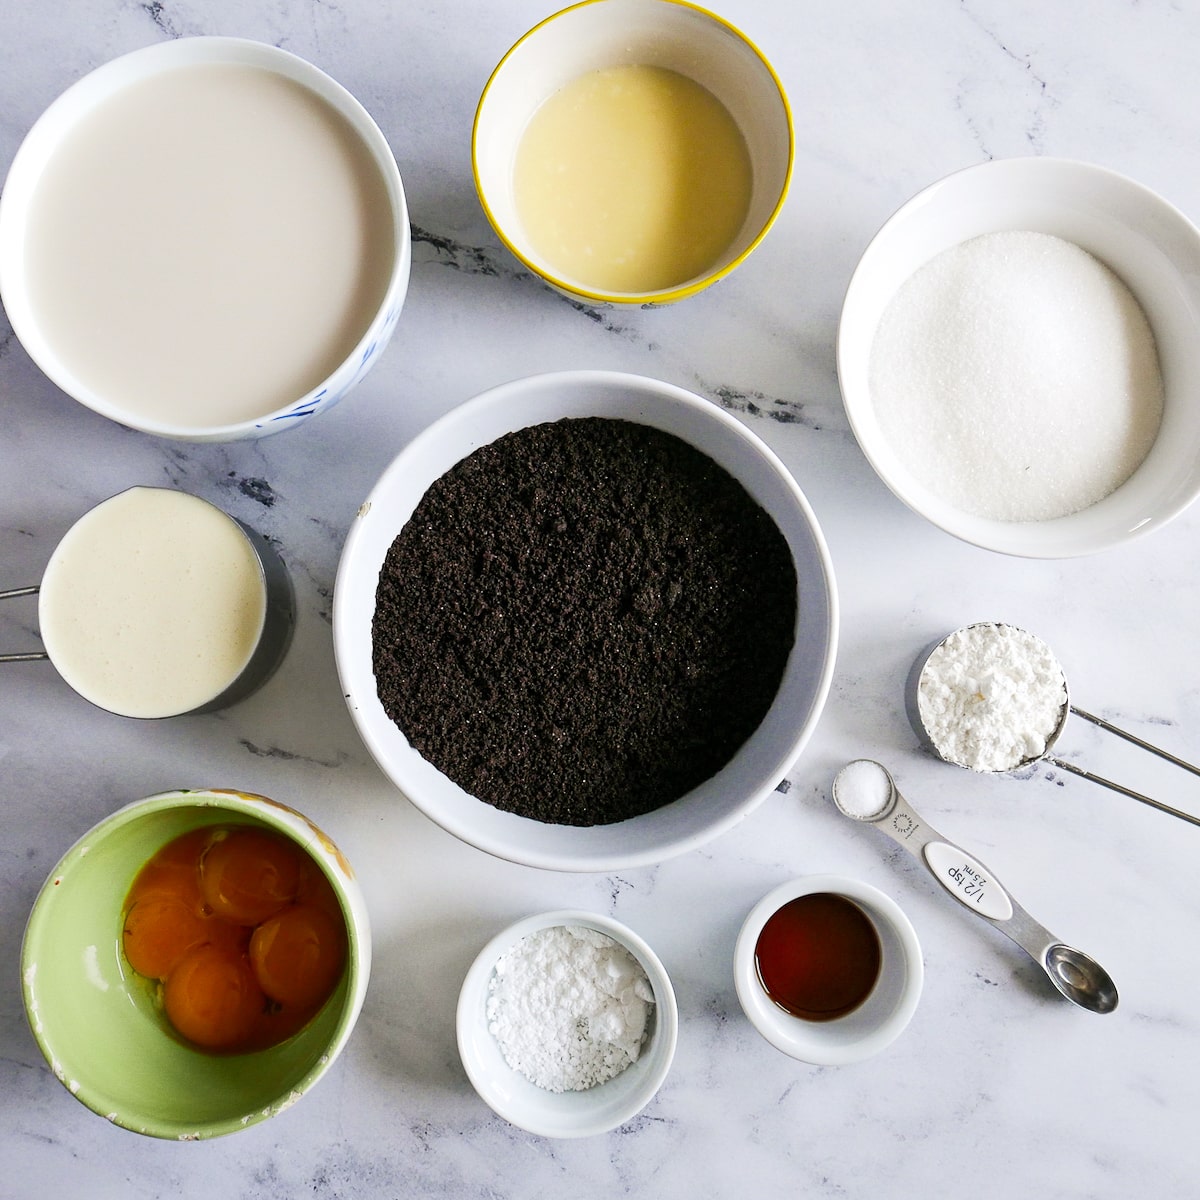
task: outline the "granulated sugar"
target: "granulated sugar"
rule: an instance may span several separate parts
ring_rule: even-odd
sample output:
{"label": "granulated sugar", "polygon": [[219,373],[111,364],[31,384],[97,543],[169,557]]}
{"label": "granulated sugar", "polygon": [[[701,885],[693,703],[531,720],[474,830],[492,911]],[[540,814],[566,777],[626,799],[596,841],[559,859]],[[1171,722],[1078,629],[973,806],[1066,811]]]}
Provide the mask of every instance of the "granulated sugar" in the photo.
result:
{"label": "granulated sugar", "polygon": [[918,709],[921,721],[939,754],[946,759],[977,771],[1008,771],[1045,753],[1048,741],[1057,729],[1068,699],[1062,668],[1048,646],[1033,635],[1007,624],[979,623],[954,632],[933,651],[922,670],[918,686]]}
{"label": "granulated sugar", "polygon": [[1155,342],[1144,312],[1128,288],[1110,269],[1074,243],[1047,234],[1017,231],[981,235],[939,254],[904,283],[885,311],[872,344],[869,389],[880,428],[903,465],[934,494],[962,511],[985,518],[1014,522],[1052,519],[1086,508],[1118,488],[1146,457],[1160,426],[1163,393]]}
{"label": "granulated sugar", "polygon": [[525,936],[498,960],[490,984],[486,1011],[489,1027],[509,1065],[537,1086],[552,1092],[583,1091],[616,1076],[638,1059],[654,997],[648,978],[637,960],[615,940],[588,927],[555,926]]}

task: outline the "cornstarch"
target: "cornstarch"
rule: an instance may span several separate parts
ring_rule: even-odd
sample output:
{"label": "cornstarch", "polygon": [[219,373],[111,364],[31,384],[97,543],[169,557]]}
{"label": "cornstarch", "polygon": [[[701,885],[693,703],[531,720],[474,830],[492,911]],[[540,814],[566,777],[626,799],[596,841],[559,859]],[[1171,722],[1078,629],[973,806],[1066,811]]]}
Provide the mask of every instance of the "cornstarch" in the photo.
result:
{"label": "cornstarch", "polygon": [[1115,273],[1076,244],[1041,232],[1005,231],[975,237],[934,257],[902,285],[883,313],[871,347],[868,390],[881,429],[901,463],[931,492],[963,512],[989,519],[1018,522],[1052,519],[1089,507],[1119,487],[1139,467],[1157,436],[1163,407],[1163,389],[1154,337],[1138,301]]}
{"label": "cornstarch", "polygon": [[922,670],[918,686],[918,711],[923,724],[941,757],[977,771],[1006,771],[1043,755],[1069,701],[1061,665],[1043,641],[1024,631],[1004,624],[980,623],[954,632],[933,652]]}
{"label": "cornstarch", "polygon": [[486,1012],[489,1028],[509,1065],[537,1086],[552,1092],[581,1091],[603,1083],[621,1073],[639,1057],[654,999],[650,982],[637,960],[611,937],[582,926],[559,926],[540,930],[521,939],[497,961],[489,986]]}

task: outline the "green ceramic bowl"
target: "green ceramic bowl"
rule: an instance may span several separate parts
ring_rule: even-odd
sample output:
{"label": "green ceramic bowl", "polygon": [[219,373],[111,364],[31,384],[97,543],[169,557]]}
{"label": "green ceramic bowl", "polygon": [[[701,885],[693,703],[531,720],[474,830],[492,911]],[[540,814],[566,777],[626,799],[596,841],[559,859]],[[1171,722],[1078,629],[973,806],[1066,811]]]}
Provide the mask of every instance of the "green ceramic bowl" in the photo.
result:
{"label": "green ceramic bowl", "polygon": [[[179,790],[153,796],[121,808],[78,841],[54,868],[34,903],[22,945],[23,996],[30,1027],[55,1075],[80,1102],[119,1126],[154,1137],[193,1140],[223,1135],[263,1121],[292,1105],[325,1073],[348,1039],[362,1005],[369,975],[371,944],[366,906],[352,870],[331,840],[303,816],[264,797],[227,790]],[[235,1055],[208,1055],[175,1039],[155,1005],[151,988],[126,965],[121,948],[122,907],[136,872],[167,842],[198,827],[259,824],[281,832],[303,846],[329,879],[340,900],[349,935],[348,963],[335,993],[309,1025],[288,1041],[267,1050]]]}

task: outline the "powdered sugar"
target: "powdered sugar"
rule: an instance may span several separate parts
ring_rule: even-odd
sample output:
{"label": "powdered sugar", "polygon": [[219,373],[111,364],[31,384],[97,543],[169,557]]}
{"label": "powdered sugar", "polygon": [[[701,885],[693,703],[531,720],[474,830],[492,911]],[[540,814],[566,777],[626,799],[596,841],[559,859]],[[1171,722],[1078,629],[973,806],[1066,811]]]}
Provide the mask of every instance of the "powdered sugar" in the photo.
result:
{"label": "powdered sugar", "polygon": [[638,1059],[654,998],[649,980],[637,960],[613,938],[584,926],[557,926],[533,932],[520,940],[497,961],[490,983],[486,1010],[489,1028],[509,1065],[539,1087],[553,1092],[582,1091],[613,1078]]}
{"label": "powdered sugar", "polygon": [[1154,336],[1137,299],[1109,268],[1072,242],[1040,232],[1004,231],[973,238],[934,257],[901,286],[882,316],[870,352],[870,394],[880,427],[903,466],[936,496],[973,515],[1005,522],[1056,519],[1091,505],[1121,485],[1145,458],[1160,425],[1163,391]]}
{"label": "powdered sugar", "polygon": [[925,729],[941,757],[978,771],[1005,771],[1041,756],[1058,727],[1068,700],[1062,667],[1044,642],[1023,630],[1004,624],[980,623],[955,631],[933,651],[922,670],[918,686],[918,711]]}

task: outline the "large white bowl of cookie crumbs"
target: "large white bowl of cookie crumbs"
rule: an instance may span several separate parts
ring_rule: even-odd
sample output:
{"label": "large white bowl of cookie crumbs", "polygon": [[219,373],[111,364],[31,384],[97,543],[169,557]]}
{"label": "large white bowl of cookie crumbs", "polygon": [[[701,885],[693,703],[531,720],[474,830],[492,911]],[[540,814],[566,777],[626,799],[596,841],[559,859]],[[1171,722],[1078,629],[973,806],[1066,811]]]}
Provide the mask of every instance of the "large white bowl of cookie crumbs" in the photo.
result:
{"label": "large white bowl of cookie crumbs", "polygon": [[[428,817],[465,842],[515,863],[566,871],[606,871],[651,864],[691,849],[734,825],[779,786],[807,744],[826,701],[834,665],[839,617],[832,565],[822,532],[802,490],[779,458],[743,423],[708,400],[665,382],[614,372],[574,371],[525,378],[487,391],[438,420],[400,453],[361,506],[347,538],[336,580],[333,621],[338,670],[350,713],[367,748],[388,778]],[[630,671],[623,621],[646,628],[667,622],[679,585],[660,571],[658,591],[643,589],[644,556],[602,549],[657,518],[652,506],[638,519],[628,515],[624,497],[587,533],[601,569],[619,571],[614,583],[569,608],[553,575],[576,548],[568,544],[589,519],[576,513],[539,515],[519,539],[490,527],[490,509],[468,521],[459,505],[443,505],[468,574],[502,569],[536,542],[559,540],[559,558],[547,551],[540,561],[550,576],[543,607],[558,608],[558,624],[543,628],[541,601],[518,620],[509,610],[521,597],[473,593],[461,600],[437,571],[444,545],[432,542],[408,558],[402,588],[423,604],[382,621],[385,593],[400,575],[389,555],[395,541],[426,529],[426,499],[452,475],[497,474],[477,457],[513,436],[590,422],[680,444],[709,471],[689,496],[734,491],[773,532],[775,560],[787,563],[760,592],[722,584],[708,589],[741,603],[735,623],[698,649],[676,643],[659,660],[675,672],[664,685]],[[665,734],[653,729],[634,750],[608,731],[687,686],[693,674],[727,668],[741,670],[740,682],[698,718],[691,709]],[[585,787],[599,806],[627,793],[636,807],[661,758],[695,773],[672,795],[665,788],[641,809],[592,811],[581,806]],[[439,721],[441,697],[461,674],[468,690],[443,730],[393,719],[396,706],[421,698]],[[554,646],[591,620],[600,604],[612,604],[611,620],[596,627],[593,657],[563,664]],[[538,774],[560,744],[587,746],[589,758],[575,776]],[[744,550],[719,520],[709,529],[708,561],[720,569]],[[429,663],[409,636],[457,605],[463,609],[459,627],[422,636],[441,656]],[[741,740],[710,768],[700,771],[693,761],[741,722]],[[512,806],[492,796],[511,777],[550,811]],[[533,511],[545,502],[540,474],[508,489]],[[652,457],[627,493],[660,485],[664,473]],[[600,714],[585,731],[562,711],[584,700]],[[506,722],[477,752],[471,744],[477,722]],[[511,666],[519,636],[533,645],[522,674]],[[625,772],[613,789],[588,774],[609,767]],[[480,669],[468,661],[486,639],[495,659]],[[684,602],[705,592],[708,578],[690,575]],[[773,677],[763,669],[770,616]],[[758,686],[760,709],[748,717],[746,694]],[[593,560],[576,556],[575,574],[588,576]],[[694,553],[687,537],[670,554],[687,558]],[[475,754],[464,766],[436,755]],[[734,666],[732,644],[739,639],[745,653]],[[515,503],[506,491],[495,505]],[[522,589],[537,572],[515,582]]]}

